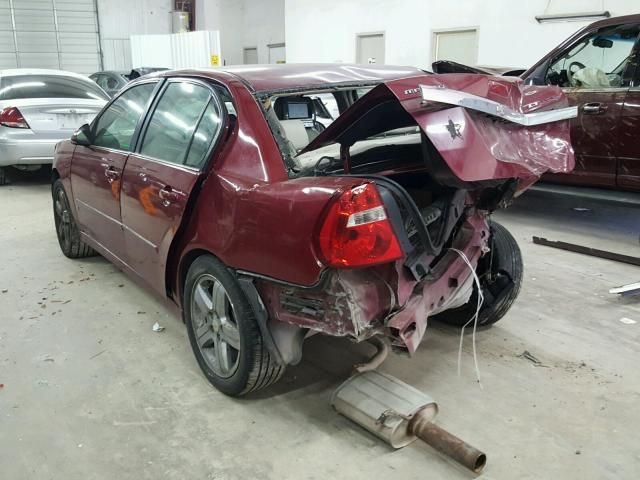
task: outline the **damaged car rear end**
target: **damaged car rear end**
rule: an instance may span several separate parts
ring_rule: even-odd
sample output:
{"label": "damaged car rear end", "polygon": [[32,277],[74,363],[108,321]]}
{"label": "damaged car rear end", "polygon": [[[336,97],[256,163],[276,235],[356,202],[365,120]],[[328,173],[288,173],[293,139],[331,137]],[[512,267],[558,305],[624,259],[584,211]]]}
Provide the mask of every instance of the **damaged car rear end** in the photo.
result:
{"label": "damaged car rear end", "polygon": [[[303,339],[312,331],[363,341],[381,335],[395,347],[413,354],[424,336],[428,320],[435,317],[462,326],[479,310],[478,324],[489,324],[501,319],[516,298],[522,277],[522,263],[516,241],[503,227],[489,220],[492,211],[507,204],[546,171],[563,172],[572,170],[574,161],[567,120],[577,115],[558,88],[525,86],[520,81],[487,76],[456,74],[451,75],[423,75],[381,83],[350,106],[302,150],[296,149],[288,137],[288,127],[271,112],[275,97],[299,98],[303,91],[263,92],[257,95],[283,157],[289,180],[250,192],[257,204],[268,206],[274,212],[287,211],[287,220],[265,211],[265,235],[285,236],[283,253],[296,261],[276,267],[283,275],[260,275],[241,269],[254,286],[267,315],[271,343],[281,363],[296,363],[300,358]],[[264,246],[268,250],[282,247]]]}

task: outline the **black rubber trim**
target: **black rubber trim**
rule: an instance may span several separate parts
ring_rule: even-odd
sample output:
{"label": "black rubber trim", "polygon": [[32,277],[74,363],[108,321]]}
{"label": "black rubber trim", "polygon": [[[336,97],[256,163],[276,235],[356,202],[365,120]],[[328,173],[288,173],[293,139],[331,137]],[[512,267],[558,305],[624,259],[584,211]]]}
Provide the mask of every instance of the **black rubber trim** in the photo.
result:
{"label": "black rubber trim", "polygon": [[269,317],[263,303],[255,286],[252,278],[241,276],[237,276],[238,283],[252,308],[264,342],[270,354],[276,361],[279,365],[284,365],[282,356],[272,336],[267,324]]}

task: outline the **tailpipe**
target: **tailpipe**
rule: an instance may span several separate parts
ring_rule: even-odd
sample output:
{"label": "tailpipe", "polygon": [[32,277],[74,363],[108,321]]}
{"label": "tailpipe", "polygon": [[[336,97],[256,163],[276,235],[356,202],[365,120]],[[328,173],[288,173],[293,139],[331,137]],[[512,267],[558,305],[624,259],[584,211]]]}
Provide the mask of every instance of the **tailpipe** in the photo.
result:
{"label": "tailpipe", "polygon": [[413,442],[418,438],[475,473],[480,473],[486,465],[486,455],[477,449],[433,423],[438,411],[438,406],[432,398],[407,384],[393,377],[374,370],[354,375],[339,386],[332,396],[331,403],[338,412],[360,425],[395,448],[401,448]]}
{"label": "tailpipe", "polygon": [[476,473],[480,473],[484,468],[486,464],[486,455],[474,447],[430,421],[425,420],[419,411],[409,422],[409,429],[414,435],[435,449],[456,461],[468,469]]}

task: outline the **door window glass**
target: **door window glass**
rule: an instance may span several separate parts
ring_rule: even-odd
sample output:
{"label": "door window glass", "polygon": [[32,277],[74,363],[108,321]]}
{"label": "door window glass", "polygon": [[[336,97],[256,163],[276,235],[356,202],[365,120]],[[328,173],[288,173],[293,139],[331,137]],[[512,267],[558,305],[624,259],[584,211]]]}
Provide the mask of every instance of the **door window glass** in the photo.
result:
{"label": "door window glass", "polygon": [[210,91],[205,87],[186,82],[169,83],[153,114],[143,141],[140,153],[144,155],[173,163],[183,164],[194,132],[210,98]]}
{"label": "door window glass", "polygon": [[203,116],[194,134],[192,143],[189,150],[185,164],[200,169],[204,164],[206,159],[206,155],[213,140],[216,136],[221,126],[221,114],[216,104],[212,99],[207,107]]}
{"label": "door window glass", "polygon": [[156,85],[155,81],[136,86],[126,91],[109,106],[94,123],[94,136],[93,145],[127,151],[131,151],[131,142],[137,125],[144,111]]}
{"label": "door window glass", "polygon": [[630,60],[632,51],[640,30],[640,25],[624,25],[602,29],[589,36],[584,38],[552,62],[547,74],[547,83],[564,87],[581,88],[608,88],[627,87],[630,83]]}
{"label": "door window glass", "polygon": [[117,88],[118,84],[117,80],[114,78],[110,76],[105,76],[105,85],[102,89],[108,90],[112,90]]}
{"label": "door window glass", "polygon": [[106,89],[106,85],[105,78],[107,78],[103,75],[97,75],[90,77],[93,81],[94,80],[101,88]]}

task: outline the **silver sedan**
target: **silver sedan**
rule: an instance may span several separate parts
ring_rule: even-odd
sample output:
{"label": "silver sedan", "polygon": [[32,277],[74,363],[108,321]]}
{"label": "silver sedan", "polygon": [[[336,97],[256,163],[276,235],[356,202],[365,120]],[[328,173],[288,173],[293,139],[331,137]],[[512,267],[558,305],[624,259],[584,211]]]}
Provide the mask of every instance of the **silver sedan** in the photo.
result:
{"label": "silver sedan", "polygon": [[24,170],[34,170],[45,164],[52,164],[55,145],[61,140],[69,138],[76,129],[86,123],[90,123],[110,98],[100,87],[83,75],[55,70],[33,69],[0,70],[0,185],[6,183],[6,167],[11,166]]}

